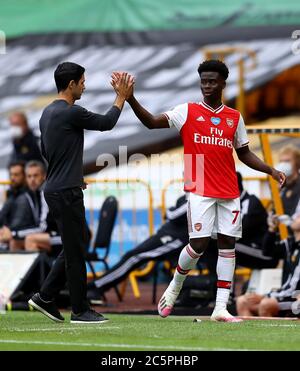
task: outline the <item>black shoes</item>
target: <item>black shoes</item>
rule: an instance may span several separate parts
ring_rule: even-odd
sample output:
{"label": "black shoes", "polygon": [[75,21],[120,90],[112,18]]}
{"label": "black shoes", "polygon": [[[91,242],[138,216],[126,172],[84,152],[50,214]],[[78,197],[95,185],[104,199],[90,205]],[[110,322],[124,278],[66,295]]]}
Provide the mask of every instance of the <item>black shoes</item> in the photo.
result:
{"label": "black shoes", "polygon": [[42,313],[52,320],[56,322],[64,322],[64,318],[61,315],[56,305],[53,301],[47,302],[42,300],[39,293],[35,293],[32,297],[28,302],[33,308]]}
{"label": "black shoes", "polygon": [[[47,302],[42,300],[39,293],[35,293],[32,297],[28,302],[33,308],[42,313],[52,320],[56,322],[64,322],[64,318],[61,315],[54,301]],[[71,323],[78,324],[83,324],[104,323],[108,321],[102,314],[98,313],[91,309],[89,309],[83,313],[77,314],[71,313]]]}
{"label": "black shoes", "polygon": [[88,309],[88,310],[82,313],[78,314],[71,313],[71,319],[70,323],[77,324],[99,324],[107,322],[108,321],[110,321],[102,315],[103,314],[98,313],[91,309]]}

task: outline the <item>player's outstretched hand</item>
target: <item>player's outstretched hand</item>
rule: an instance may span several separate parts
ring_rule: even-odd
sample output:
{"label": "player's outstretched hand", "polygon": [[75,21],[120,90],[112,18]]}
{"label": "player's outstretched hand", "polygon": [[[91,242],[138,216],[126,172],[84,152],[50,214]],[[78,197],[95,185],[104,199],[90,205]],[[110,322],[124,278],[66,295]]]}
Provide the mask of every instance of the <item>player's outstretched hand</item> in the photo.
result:
{"label": "player's outstretched hand", "polygon": [[127,100],[133,95],[134,77],[126,72],[114,71],[111,76],[112,80],[111,79],[111,84],[118,95],[126,100]]}
{"label": "player's outstretched hand", "polygon": [[272,176],[274,180],[278,181],[279,185],[280,183],[280,188],[284,187],[286,182],[286,175],[284,173],[277,170],[273,168],[272,171],[271,177]]}

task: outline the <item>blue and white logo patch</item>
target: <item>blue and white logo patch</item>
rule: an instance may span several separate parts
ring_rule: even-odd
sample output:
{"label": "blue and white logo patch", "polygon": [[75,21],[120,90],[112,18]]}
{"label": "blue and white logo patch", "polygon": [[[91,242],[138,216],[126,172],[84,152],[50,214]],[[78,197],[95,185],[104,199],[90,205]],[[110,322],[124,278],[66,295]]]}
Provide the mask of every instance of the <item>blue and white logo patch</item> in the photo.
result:
{"label": "blue and white logo patch", "polygon": [[221,121],[221,119],[217,117],[211,117],[210,121],[215,125],[219,125]]}

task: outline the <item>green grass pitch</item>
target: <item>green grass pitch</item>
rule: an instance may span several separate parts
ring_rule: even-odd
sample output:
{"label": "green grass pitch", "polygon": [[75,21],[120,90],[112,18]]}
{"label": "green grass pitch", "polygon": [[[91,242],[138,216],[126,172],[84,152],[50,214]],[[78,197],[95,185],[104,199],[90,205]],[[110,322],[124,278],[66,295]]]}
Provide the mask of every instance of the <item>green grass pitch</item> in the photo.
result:
{"label": "green grass pitch", "polygon": [[8,312],[0,317],[0,350],[93,350],[97,351],[108,350],[147,350],[165,351],[174,350],[178,351],[229,350],[300,350],[300,321],[258,320],[245,321],[241,323],[216,323],[205,320],[199,323],[193,323],[193,317],[181,317],[171,316],[166,319],[155,316],[107,314],[110,321],[101,325],[78,325],[69,323],[69,313],[65,313],[66,323],[62,324],[56,324],[37,312]]}

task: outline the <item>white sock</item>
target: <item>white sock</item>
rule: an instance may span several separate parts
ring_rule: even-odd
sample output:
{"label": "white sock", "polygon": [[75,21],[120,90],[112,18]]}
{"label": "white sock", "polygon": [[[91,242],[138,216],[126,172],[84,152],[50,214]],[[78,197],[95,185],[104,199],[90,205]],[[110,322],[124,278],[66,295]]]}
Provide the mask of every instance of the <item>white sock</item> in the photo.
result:
{"label": "white sock", "polygon": [[175,271],[173,279],[170,284],[169,287],[174,291],[179,292],[182,287],[184,281],[186,277],[190,270],[195,268],[198,261],[202,254],[203,253],[200,254],[196,253],[189,244],[181,251],[178,262],[178,264]]}
{"label": "white sock", "polygon": [[217,264],[217,272],[218,280],[217,285],[216,308],[221,309],[226,309],[230,294],[232,281],[233,279],[235,267],[235,249],[219,249],[219,252]]}

